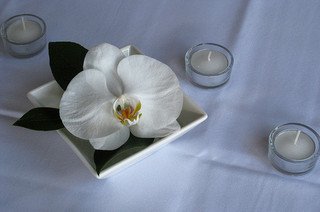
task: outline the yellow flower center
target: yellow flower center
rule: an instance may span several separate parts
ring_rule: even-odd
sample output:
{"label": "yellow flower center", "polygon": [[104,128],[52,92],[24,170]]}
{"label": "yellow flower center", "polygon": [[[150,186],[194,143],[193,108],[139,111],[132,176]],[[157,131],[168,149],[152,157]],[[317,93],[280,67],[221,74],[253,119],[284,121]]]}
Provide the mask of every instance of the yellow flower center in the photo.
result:
{"label": "yellow flower center", "polygon": [[140,101],[133,97],[130,97],[123,95],[116,99],[113,105],[113,109],[114,115],[124,126],[131,126],[137,124],[142,114],[140,110],[142,105]]}

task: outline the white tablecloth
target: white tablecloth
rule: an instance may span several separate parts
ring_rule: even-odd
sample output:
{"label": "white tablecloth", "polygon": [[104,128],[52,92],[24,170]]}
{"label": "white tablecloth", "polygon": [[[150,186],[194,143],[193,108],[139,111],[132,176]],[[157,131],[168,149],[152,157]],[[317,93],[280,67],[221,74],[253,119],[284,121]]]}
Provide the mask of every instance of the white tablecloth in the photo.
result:
{"label": "white tablecloth", "polygon": [[[184,91],[208,113],[209,118],[202,124],[146,159],[105,180],[96,180],[56,132],[38,132],[12,126],[13,122],[32,107],[26,97],[27,92],[53,79],[50,71],[47,48],[37,56],[27,59],[12,58],[1,51],[0,60],[0,146],[0,211],[235,211],[320,211],[320,163],[307,175],[295,177],[281,174],[272,167],[267,157],[267,139],[270,132],[277,125],[292,122],[301,122],[320,132],[320,11],[320,2],[315,0],[301,1],[278,0],[192,1],[175,0],[127,1],[86,0],[82,1],[0,0],[0,22],[19,13],[32,13],[46,20],[48,41],[74,41],[89,47],[105,42],[121,47],[132,43],[146,54],[168,64],[176,73]],[[186,77],[184,66],[184,54],[192,46],[202,42],[212,42],[221,44],[232,50],[235,60],[230,81],[222,87],[211,89],[199,88],[190,83]]]}

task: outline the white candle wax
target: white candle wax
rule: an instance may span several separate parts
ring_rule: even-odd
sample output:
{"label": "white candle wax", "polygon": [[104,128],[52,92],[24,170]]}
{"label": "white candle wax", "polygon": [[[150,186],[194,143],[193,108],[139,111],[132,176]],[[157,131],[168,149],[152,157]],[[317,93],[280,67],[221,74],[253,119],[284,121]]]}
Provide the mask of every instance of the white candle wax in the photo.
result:
{"label": "white candle wax", "polygon": [[7,27],[6,31],[7,39],[12,42],[22,44],[31,42],[35,40],[40,37],[42,33],[42,29],[39,23],[29,20],[24,20],[22,17],[21,19],[14,22],[10,25]]}
{"label": "white candle wax", "polygon": [[228,65],[228,61],[225,55],[218,51],[210,50],[200,50],[196,52],[191,56],[191,64],[195,70],[196,69],[199,72],[206,75],[215,75],[220,73],[226,69]]}
{"label": "white candle wax", "polygon": [[284,157],[288,159],[297,160],[302,160],[307,158],[313,154],[315,150],[315,144],[313,140],[307,135],[301,131],[293,130],[282,131],[279,135],[276,136],[274,143],[275,148],[278,153]]}

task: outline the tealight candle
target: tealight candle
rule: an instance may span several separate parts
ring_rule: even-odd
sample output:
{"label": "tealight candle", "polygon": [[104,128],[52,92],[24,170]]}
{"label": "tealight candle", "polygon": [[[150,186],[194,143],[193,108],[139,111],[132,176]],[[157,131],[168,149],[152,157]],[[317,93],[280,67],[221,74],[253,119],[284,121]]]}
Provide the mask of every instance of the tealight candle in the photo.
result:
{"label": "tealight candle", "polygon": [[10,54],[16,57],[29,57],[34,55],[38,53],[45,47],[46,43],[46,38],[45,34],[46,30],[46,26],[43,20],[36,16],[28,14],[21,14],[23,15],[18,15],[11,18],[4,22],[1,26],[1,35],[4,42],[6,48]]}
{"label": "tealight candle", "polygon": [[233,63],[233,57],[230,51],[224,47],[220,45],[211,43],[203,43],[205,44],[200,44],[193,47],[187,52],[185,57],[186,69],[187,76],[195,83],[202,86],[211,87],[215,87],[224,84],[230,78],[231,70]]}
{"label": "tealight candle", "polygon": [[23,17],[21,17],[21,19],[14,22],[10,25],[8,26],[6,31],[7,33],[7,39],[12,42],[19,43],[26,43],[31,42],[37,39],[41,35],[42,31],[40,24],[36,22],[27,20],[26,22]]}
{"label": "tealight candle", "polygon": [[299,130],[300,131],[294,130],[289,130],[287,131],[281,132],[275,139],[274,143],[276,151],[281,155],[286,158],[293,160],[300,160],[305,159],[309,157],[314,153],[315,149],[315,145],[312,139],[304,133]]}
{"label": "tealight candle", "polygon": [[191,65],[199,72],[206,75],[214,75],[218,74],[226,69],[228,65],[228,61],[225,55],[217,51],[209,50],[202,50],[195,52],[191,57]]}
{"label": "tealight candle", "polygon": [[269,147],[268,156],[271,161],[273,166],[279,170],[285,173],[290,174],[300,174],[305,173],[311,170],[314,166],[316,162],[319,155],[319,135],[313,130],[311,128],[301,124],[293,123],[279,126],[272,131],[269,137]]}

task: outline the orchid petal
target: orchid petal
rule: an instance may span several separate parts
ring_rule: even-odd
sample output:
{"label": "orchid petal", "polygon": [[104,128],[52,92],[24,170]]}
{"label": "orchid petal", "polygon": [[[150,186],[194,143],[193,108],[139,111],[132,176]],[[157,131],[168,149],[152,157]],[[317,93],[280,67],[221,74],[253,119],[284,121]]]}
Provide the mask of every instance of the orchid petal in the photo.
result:
{"label": "orchid petal", "polygon": [[116,68],[118,64],[125,56],[120,49],[110,44],[104,43],[103,43],[89,50],[85,57],[83,66],[85,71],[85,69],[96,69],[104,73],[106,77],[108,89],[116,96],[120,96],[122,93],[122,86],[121,81],[118,76],[116,72]]}
{"label": "orchid petal", "polygon": [[181,128],[178,122],[177,121],[173,121],[173,122],[166,126],[160,129],[150,128],[150,126],[142,125],[137,124],[130,127],[130,130],[133,135],[137,137],[164,137],[169,135],[181,129]]}
{"label": "orchid petal", "polygon": [[[152,58],[141,55],[133,55],[124,59],[119,63],[117,71],[123,83],[124,93],[130,95],[134,96],[140,100],[142,105],[141,111],[142,115],[138,123],[133,127],[136,137],[150,137],[166,135],[172,131],[171,127],[166,130],[166,127],[175,121],[181,113],[183,102],[183,93],[181,89],[177,78],[172,70],[166,65]],[[156,132],[161,129],[161,133]]]}
{"label": "orchid petal", "polygon": [[106,150],[114,150],[118,148],[124,144],[128,139],[130,135],[130,131],[129,128],[125,127],[122,127],[121,129],[108,136],[100,138],[90,139],[88,140],[95,149]]}
{"label": "orchid petal", "polygon": [[72,79],[62,97],[60,104],[60,117],[66,129],[76,136],[83,139],[96,138],[107,136],[117,131],[123,127],[121,123],[114,117],[112,107],[115,98],[108,90],[106,83],[106,78],[102,72],[91,69],[89,70],[85,70],[81,72]]}

